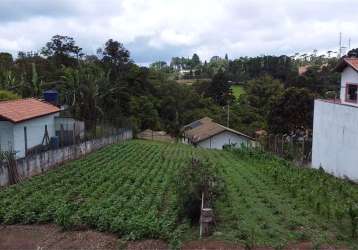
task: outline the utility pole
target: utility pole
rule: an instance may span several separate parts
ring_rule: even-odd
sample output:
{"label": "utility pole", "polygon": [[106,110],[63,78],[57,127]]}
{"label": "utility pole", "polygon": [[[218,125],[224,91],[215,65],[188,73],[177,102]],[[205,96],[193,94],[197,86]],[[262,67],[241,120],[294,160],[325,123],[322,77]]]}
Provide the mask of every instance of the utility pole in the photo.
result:
{"label": "utility pole", "polygon": [[339,37],[339,55],[338,55],[340,59],[342,55],[342,32],[340,32]]}
{"label": "utility pole", "polygon": [[227,127],[229,127],[230,123],[230,105],[228,101],[227,108]]}

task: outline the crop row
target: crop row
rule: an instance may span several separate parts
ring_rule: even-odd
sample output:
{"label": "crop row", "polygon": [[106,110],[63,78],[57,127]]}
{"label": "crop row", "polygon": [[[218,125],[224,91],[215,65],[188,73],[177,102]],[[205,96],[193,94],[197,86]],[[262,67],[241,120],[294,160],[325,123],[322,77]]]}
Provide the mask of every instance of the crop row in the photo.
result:
{"label": "crop row", "polygon": [[187,160],[190,156],[190,148],[184,147],[174,147],[168,144],[145,143],[134,141],[133,142],[112,146],[89,156],[82,160],[76,161],[43,176],[39,176],[15,186],[0,192],[0,222],[9,224],[20,223],[43,223],[54,222],[61,225],[65,228],[81,227],[85,226],[126,236],[131,239],[144,238],[169,238],[177,225],[177,212],[178,206],[176,196],[174,178],[177,171]]}

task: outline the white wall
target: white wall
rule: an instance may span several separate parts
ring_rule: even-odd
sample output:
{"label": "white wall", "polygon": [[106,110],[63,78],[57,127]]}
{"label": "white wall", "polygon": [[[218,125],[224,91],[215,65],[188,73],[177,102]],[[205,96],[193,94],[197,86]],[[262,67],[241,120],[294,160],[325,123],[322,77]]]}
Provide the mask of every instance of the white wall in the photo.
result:
{"label": "white wall", "polygon": [[315,100],[314,117],[313,138],[312,159],[312,166],[316,168],[323,167],[328,172],[338,177],[347,177],[353,180],[358,180],[358,108],[346,105],[335,104],[322,101],[323,100]]}
{"label": "white wall", "polygon": [[347,66],[344,70],[341,75],[341,84],[340,97],[340,101],[341,99],[342,103],[346,103],[350,105],[353,105],[358,106],[358,104],[356,104],[350,103],[345,101],[346,89],[346,84],[349,83],[354,83],[358,84],[358,72],[353,69],[349,66]]}
{"label": "white wall", "polygon": [[228,131],[225,131],[221,133],[205,140],[199,143],[198,142],[198,147],[213,149],[222,149],[224,145],[229,144],[233,144],[235,143],[237,147],[240,147],[243,142],[246,145],[251,142],[251,140]]}
{"label": "white wall", "polygon": [[0,149],[4,151],[10,150],[13,144],[13,124],[7,121],[0,121]]}
{"label": "white wall", "polygon": [[17,152],[16,157],[20,158],[25,156],[25,145],[24,128],[26,125],[27,131],[27,148],[29,149],[33,147],[41,144],[44,136],[45,130],[45,125],[47,125],[48,133],[50,138],[55,136],[55,121],[54,117],[59,114],[53,114],[45,116],[18,123],[14,125],[14,150]]}

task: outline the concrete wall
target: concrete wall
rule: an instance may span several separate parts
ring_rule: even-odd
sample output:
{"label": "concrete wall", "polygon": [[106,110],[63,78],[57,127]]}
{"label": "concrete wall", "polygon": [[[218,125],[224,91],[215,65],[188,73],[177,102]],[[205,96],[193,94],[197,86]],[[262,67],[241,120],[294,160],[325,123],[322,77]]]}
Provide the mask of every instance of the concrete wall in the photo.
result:
{"label": "concrete wall", "polygon": [[54,117],[59,114],[52,114],[49,115],[33,119],[19,123],[14,125],[14,149],[16,153],[16,157],[21,158],[25,156],[25,144],[24,127],[28,128],[27,129],[27,148],[29,149],[33,147],[41,144],[45,133],[45,125],[47,125],[48,132],[50,138],[55,136],[55,121]]}
{"label": "concrete wall", "polygon": [[61,132],[61,124],[63,127],[64,131],[73,131],[75,125],[75,131],[77,137],[78,135],[81,139],[82,138],[85,136],[85,125],[83,121],[79,121],[73,118],[65,117],[55,117],[55,131],[59,132],[60,130]]}
{"label": "concrete wall", "polygon": [[[127,140],[132,139],[133,135],[131,130],[127,130],[117,135],[108,137],[84,142],[80,144],[58,149],[45,152],[35,155],[17,160],[17,168],[21,181],[32,176],[40,174],[50,169],[57,167],[58,165],[71,160],[77,159],[87,154],[95,151],[105,146]],[[4,164],[0,162],[0,186],[5,186],[9,184],[9,181],[7,168]]]}
{"label": "concrete wall", "polygon": [[4,151],[8,151],[12,149],[14,135],[13,130],[13,124],[7,121],[0,121],[0,150]]}
{"label": "concrete wall", "polygon": [[353,180],[358,180],[358,108],[346,105],[335,104],[322,101],[323,100],[315,100],[314,117],[313,139],[312,154],[312,166],[316,168],[323,167],[327,172],[339,177],[347,177]]}
{"label": "concrete wall", "polygon": [[246,144],[251,143],[251,140],[228,131],[225,131],[205,140],[199,143],[198,146],[199,147],[211,149],[222,149],[224,145],[231,144],[236,144],[237,147],[239,147],[243,144],[248,145]]}
{"label": "concrete wall", "polygon": [[345,101],[346,93],[346,87],[347,83],[353,83],[358,84],[358,72],[351,68],[352,67],[347,66],[344,70],[341,75],[341,83],[340,100],[343,102],[341,103],[346,103],[346,104],[358,106],[358,104],[355,104],[348,102]]}

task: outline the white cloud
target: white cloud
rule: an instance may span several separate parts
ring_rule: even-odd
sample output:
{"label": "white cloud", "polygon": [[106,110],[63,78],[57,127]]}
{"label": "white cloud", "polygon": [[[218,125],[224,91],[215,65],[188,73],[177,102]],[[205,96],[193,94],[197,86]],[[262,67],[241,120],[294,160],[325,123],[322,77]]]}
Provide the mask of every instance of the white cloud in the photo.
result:
{"label": "white cloud", "polygon": [[9,51],[15,53],[20,50],[39,50],[54,34],[71,35],[86,52],[93,53],[110,38],[121,41],[128,47],[138,62],[147,62],[158,59],[167,60],[172,56],[189,56],[196,51],[203,58],[228,53],[231,58],[241,56],[251,56],[263,54],[292,54],[296,52],[307,52],[317,49],[324,51],[337,48],[339,31],[344,32],[346,41],[350,35],[353,41],[352,46],[358,47],[358,24],[356,20],[356,0],[303,0],[299,1],[277,0],[223,0],[219,1],[213,0],[79,0],[75,1],[67,0],[50,1],[42,0],[1,0],[0,5],[0,51]]}

